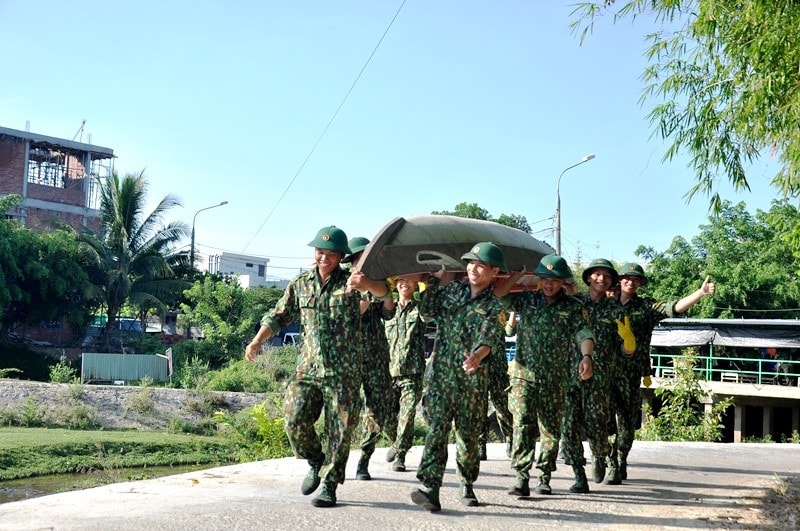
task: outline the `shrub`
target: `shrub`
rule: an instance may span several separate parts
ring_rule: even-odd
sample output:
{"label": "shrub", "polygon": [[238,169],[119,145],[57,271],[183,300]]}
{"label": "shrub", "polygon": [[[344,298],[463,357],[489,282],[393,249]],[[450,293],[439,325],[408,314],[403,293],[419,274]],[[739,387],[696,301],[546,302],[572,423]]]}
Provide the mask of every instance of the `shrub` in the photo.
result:
{"label": "shrub", "polygon": [[241,461],[286,457],[294,455],[284,430],[284,422],[282,417],[274,411],[280,411],[280,404],[276,399],[271,408],[266,401],[242,412],[242,414],[234,416],[225,411],[218,411],[214,416],[215,420],[221,425],[224,433],[234,437],[241,446],[240,457]]}
{"label": "shrub", "polygon": [[71,383],[77,379],[77,370],[71,366],[66,357],[67,356],[62,355],[57,363],[51,366],[49,373],[50,382],[57,383]]}
{"label": "shrub", "polygon": [[703,402],[713,400],[713,393],[704,390],[700,384],[700,379],[694,369],[696,365],[696,353],[693,348],[683,349],[683,356],[675,360],[675,377],[666,383],[662,383],[653,393],[662,400],[662,407],[657,417],[653,416],[650,406],[644,408],[645,421],[638,433],[639,438],[645,440],[676,441],[702,441],[715,442],[721,440],[724,426],[721,421],[723,415],[727,408],[733,405],[733,398],[729,397],[713,404],[711,411],[704,411]]}

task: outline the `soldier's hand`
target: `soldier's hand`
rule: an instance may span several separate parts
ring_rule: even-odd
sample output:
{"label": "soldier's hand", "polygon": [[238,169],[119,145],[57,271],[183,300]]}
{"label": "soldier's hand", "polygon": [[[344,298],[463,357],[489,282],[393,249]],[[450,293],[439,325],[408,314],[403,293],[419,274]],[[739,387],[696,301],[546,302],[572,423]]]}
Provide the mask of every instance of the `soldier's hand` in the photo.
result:
{"label": "soldier's hand", "polygon": [[481,361],[481,357],[475,352],[465,352],[464,355],[465,360],[462,365],[463,369],[469,374],[474,373],[480,365]]}
{"label": "soldier's hand", "polygon": [[590,356],[583,356],[579,364],[578,370],[579,374],[581,380],[587,380],[591,378],[593,374],[593,358]]}
{"label": "soldier's hand", "polygon": [[261,342],[251,342],[246,346],[245,357],[246,360],[252,362],[257,358],[260,352],[261,346]]}
{"label": "soldier's hand", "polygon": [[631,355],[636,351],[636,340],[631,328],[629,316],[625,315],[624,318],[624,322],[617,319],[616,322],[618,329],[618,335],[623,339],[624,345],[624,354]]}
{"label": "soldier's hand", "polygon": [[704,296],[709,295],[713,295],[715,291],[715,286],[713,282],[710,282],[710,275],[708,275],[701,286],[701,291]]}

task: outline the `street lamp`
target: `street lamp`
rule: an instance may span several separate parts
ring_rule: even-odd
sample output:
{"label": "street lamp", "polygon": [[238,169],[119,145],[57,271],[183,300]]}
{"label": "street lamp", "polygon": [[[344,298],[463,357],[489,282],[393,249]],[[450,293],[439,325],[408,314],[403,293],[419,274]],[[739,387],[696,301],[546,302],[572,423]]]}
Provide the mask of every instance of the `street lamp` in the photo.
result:
{"label": "street lamp", "polygon": [[595,154],[588,154],[581,159],[581,161],[564,169],[559,176],[557,182],[557,204],[555,220],[556,222],[555,236],[556,250],[556,254],[561,255],[561,235],[560,194],[560,182],[563,175],[569,170],[578,166],[595,158]]}
{"label": "street lamp", "polygon": [[201,212],[207,210],[221,206],[225,205],[229,202],[223,201],[218,204],[203,208],[197,211],[194,215],[192,225],[191,237],[190,258],[190,262],[192,270],[194,270],[195,260],[195,223],[197,215]]}

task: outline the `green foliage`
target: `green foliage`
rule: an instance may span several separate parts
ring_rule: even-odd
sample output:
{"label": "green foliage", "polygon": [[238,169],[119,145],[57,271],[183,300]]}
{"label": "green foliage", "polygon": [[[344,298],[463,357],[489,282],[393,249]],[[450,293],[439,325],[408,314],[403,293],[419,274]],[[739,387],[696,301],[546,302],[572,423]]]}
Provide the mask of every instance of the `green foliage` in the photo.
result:
{"label": "green foliage", "polygon": [[155,403],[153,399],[153,392],[151,388],[146,387],[142,387],[139,391],[129,397],[127,401],[125,409],[132,411],[145,416],[151,416],[155,415],[156,411]]}
{"label": "green foliage", "polygon": [[138,175],[127,175],[121,178],[115,173],[109,178],[99,182],[101,201],[100,209],[102,227],[99,233],[87,230],[80,237],[92,259],[90,279],[92,296],[105,307],[108,319],[104,333],[103,350],[110,351],[112,334],[121,309],[127,304],[140,310],[142,315],[152,308],[162,313],[166,310],[166,300],[173,300],[188,284],[176,276],[176,270],[186,266],[187,254],[177,252],[176,245],[189,235],[188,225],[183,222],[174,222],[164,225],[162,220],[170,209],[181,204],[172,196],[164,197],[150,214],[144,214],[147,184],[142,173]]}
{"label": "green foliage", "polygon": [[199,463],[218,464],[235,462],[237,450],[234,443],[223,438],[144,431],[76,431],[61,429],[42,429],[2,428],[0,432],[0,451],[3,457],[3,465],[0,469],[0,481],[48,474],[67,473],[89,469],[108,470],[126,467],[174,466]]}
{"label": "green foliage", "polygon": [[193,286],[183,294],[188,302],[181,305],[183,315],[179,316],[179,327],[186,327],[188,323],[199,325],[203,331],[203,346],[197,347],[193,355],[207,361],[212,369],[218,369],[229,361],[243,358],[244,347],[258,328],[260,320],[264,313],[273,307],[283,292],[275,287],[260,287],[244,290],[234,278],[220,279],[208,276],[193,284]]}
{"label": "green foliage", "polygon": [[266,401],[246,411],[243,415],[231,416],[228,412],[220,411],[216,413],[214,417],[231,437],[240,444],[240,460],[254,460],[287,457],[293,455],[293,453],[284,429],[284,419],[274,411],[280,411],[280,404],[276,398],[271,409]]}
{"label": "green foliage", "polygon": [[[187,389],[203,389],[210,377],[210,369],[207,361],[203,361],[198,356],[193,356],[187,361],[177,365],[176,376],[176,380],[180,388]],[[182,344],[194,344],[191,342],[185,342]]]}
{"label": "green foliage", "polygon": [[242,359],[230,362],[227,367],[213,373],[202,388],[206,390],[265,393],[270,392],[282,392],[285,387],[285,383],[294,373],[298,352],[296,347],[289,345],[275,348],[266,348],[260,356],[253,363]]}
{"label": "green foliage", "polygon": [[50,382],[57,383],[69,383],[74,381],[77,377],[77,370],[71,366],[66,357],[67,356],[62,355],[57,363],[51,366],[50,371]]}
{"label": "green foliage", "polygon": [[797,30],[800,25],[800,10],[791,2],[768,0],[749,2],[734,0],[603,0],[578,4],[572,27],[584,37],[590,32],[597,19],[605,13],[613,13],[614,20],[631,20],[637,17],[655,19],[661,28],[647,35],[649,63],[642,76],[645,85],[642,101],[656,101],[649,115],[655,134],[671,142],[664,156],[667,161],[683,150],[688,152],[697,183],[686,193],[689,198],[698,193],[708,194],[714,210],[722,206],[717,189],[719,174],[725,175],[736,190],[749,190],[746,168],[750,162],[767,153],[781,163],[772,183],[781,193],[796,196],[800,191],[800,131],[797,126],[800,109],[800,96],[797,90],[797,72],[800,59]]}
{"label": "green foliage", "polygon": [[700,380],[694,369],[696,365],[696,352],[691,348],[683,349],[682,356],[674,358],[675,377],[656,388],[654,392],[662,401],[662,407],[657,417],[653,416],[649,407],[645,408],[645,421],[638,433],[638,437],[643,440],[668,441],[701,441],[716,442],[721,439],[723,427],[721,420],[727,408],[733,405],[733,398],[729,397],[713,404],[710,411],[704,411],[703,403],[712,400],[712,393],[705,391],[700,384]]}
{"label": "green foliage", "polygon": [[498,218],[493,218],[487,210],[479,207],[477,203],[470,203],[463,202],[456,205],[453,211],[433,211],[432,214],[437,215],[448,215],[466,218],[493,221],[497,223],[519,229],[529,233],[531,232],[531,228],[524,216],[512,214],[512,215],[503,214]]}
{"label": "green foliage", "polygon": [[27,398],[25,402],[19,407],[15,417],[19,425],[26,427],[39,427],[47,425],[45,415],[40,409],[40,405],[38,399],[32,396]]}
{"label": "green foliage", "polygon": [[12,375],[18,375],[22,374],[23,371],[19,369],[15,368],[3,368],[1,369],[0,370],[0,378],[9,378],[14,376]]}
{"label": "green foliage", "polygon": [[21,371],[20,375],[23,379],[27,379],[41,381],[48,381],[50,365],[52,361],[49,357],[31,350],[23,345],[4,343],[0,342],[0,368],[13,368],[14,372]]}
{"label": "green foliage", "polygon": [[797,279],[800,265],[776,224],[800,226],[800,212],[783,201],[774,201],[769,212],[757,211],[755,217],[746,211],[744,203],[733,205],[724,201],[719,213],[710,215],[708,225],[701,225],[701,233],[689,242],[678,236],[664,253],[658,253],[651,248],[639,247],[636,253],[650,263],[649,277],[651,282],[641,290],[642,295],[650,295],[659,300],[675,300],[697,289],[705,275],[710,275],[717,286],[715,296],[703,298],[690,312],[697,317],[742,318],[797,318],[797,312],[791,309],[800,307],[800,284]]}

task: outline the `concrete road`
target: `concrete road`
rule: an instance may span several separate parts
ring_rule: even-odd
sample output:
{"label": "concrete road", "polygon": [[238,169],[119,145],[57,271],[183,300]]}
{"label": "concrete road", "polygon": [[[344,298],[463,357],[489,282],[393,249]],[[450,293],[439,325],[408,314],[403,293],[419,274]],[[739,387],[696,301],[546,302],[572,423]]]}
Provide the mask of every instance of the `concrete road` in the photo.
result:
{"label": "concrete road", "polygon": [[513,497],[506,493],[515,478],[501,444],[489,445],[489,460],[483,463],[475,491],[481,506],[471,508],[460,505],[452,445],[442,491],[442,512],[429,513],[410,502],[410,492],[420,486],[414,475],[422,450],[417,446],[407,455],[408,473],[394,473],[384,459],[386,448],[377,450],[371,465],[372,481],[354,480],[358,453],[352,453],[348,465],[348,480],[338,488],[338,507],[327,509],[314,508],[309,497],[300,494],[300,484],[307,470],[306,462],[290,458],[236,465],[149,480],[124,483],[25,500],[0,505],[0,530],[145,530],[368,529],[578,529],[793,529],[796,522],[771,522],[760,510],[764,494],[775,486],[777,477],[800,476],[800,446],[791,444],[636,443],[630,458],[628,481],[618,487],[592,483],[590,494],[571,494],[572,470],[560,463],[551,483],[555,492],[550,496]]}

